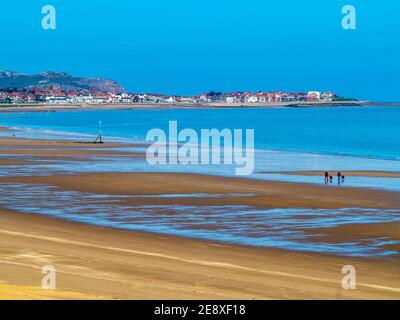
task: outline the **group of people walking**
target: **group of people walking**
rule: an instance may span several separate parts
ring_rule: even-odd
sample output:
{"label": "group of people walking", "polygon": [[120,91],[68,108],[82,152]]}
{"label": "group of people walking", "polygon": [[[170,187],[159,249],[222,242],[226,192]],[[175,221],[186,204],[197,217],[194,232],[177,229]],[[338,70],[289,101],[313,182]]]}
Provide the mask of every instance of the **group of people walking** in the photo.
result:
{"label": "group of people walking", "polygon": [[[333,183],[333,176],[328,173],[330,172],[325,172],[325,184],[332,183]],[[337,180],[338,184],[340,184],[345,182],[345,177],[341,172],[337,172]]]}

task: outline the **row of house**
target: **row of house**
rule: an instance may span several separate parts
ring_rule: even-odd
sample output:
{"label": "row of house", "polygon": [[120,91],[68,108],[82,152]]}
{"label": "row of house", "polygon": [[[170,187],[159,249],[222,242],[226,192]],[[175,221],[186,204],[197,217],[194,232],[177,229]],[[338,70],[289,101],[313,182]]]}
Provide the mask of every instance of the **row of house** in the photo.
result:
{"label": "row of house", "polygon": [[193,96],[163,95],[165,94],[146,94],[124,93],[118,94],[95,91],[75,91],[67,92],[51,89],[43,89],[26,92],[24,91],[0,91],[0,103],[36,103],[59,104],[120,104],[143,103],[191,104],[200,103],[200,104],[215,103],[238,104],[265,103],[299,101],[332,101],[336,95],[330,92],[310,91],[306,93],[300,92],[295,93],[281,92],[233,92],[229,93],[215,92]]}
{"label": "row of house", "polygon": [[38,103],[61,104],[106,104],[129,103],[135,102],[132,95],[124,93],[120,94],[107,93],[96,91],[78,91],[64,92],[57,90],[43,89],[45,90],[36,90],[27,92],[21,91],[0,91],[0,103]]}

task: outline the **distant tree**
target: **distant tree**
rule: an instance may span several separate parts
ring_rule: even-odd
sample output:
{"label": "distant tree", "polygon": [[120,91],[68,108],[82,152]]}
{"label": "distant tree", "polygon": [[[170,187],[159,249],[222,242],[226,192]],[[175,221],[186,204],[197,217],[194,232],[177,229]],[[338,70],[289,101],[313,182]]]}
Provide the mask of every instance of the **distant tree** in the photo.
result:
{"label": "distant tree", "polygon": [[212,91],[207,94],[211,97],[215,96],[219,96],[222,95],[222,92],[218,92]]}
{"label": "distant tree", "polygon": [[12,102],[11,98],[8,97],[6,98],[5,99],[0,101],[0,103],[7,104],[11,104]]}

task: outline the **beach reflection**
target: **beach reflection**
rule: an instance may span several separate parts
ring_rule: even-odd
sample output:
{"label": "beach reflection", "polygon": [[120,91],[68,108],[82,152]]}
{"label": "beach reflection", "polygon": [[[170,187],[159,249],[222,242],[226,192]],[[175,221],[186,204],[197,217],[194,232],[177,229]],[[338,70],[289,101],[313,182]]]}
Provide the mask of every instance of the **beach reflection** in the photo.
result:
{"label": "beach reflection", "polygon": [[367,237],[338,242],[328,241],[324,229],[352,224],[363,224],[400,222],[400,210],[385,210],[354,208],[332,209],[283,208],[271,209],[259,209],[253,206],[235,205],[152,205],[134,204],[134,201],[144,198],[167,198],[248,197],[253,195],[245,194],[167,194],[141,195],[113,195],[68,191],[52,186],[23,183],[1,183],[0,188],[0,207],[27,213],[34,213],[47,215],[78,222],[110,227],[160,233],[246,245],[270,247],[299,251],[320,252],[341,255],[374,257],[400,254],[395,248],[400,242],[387,237]]}

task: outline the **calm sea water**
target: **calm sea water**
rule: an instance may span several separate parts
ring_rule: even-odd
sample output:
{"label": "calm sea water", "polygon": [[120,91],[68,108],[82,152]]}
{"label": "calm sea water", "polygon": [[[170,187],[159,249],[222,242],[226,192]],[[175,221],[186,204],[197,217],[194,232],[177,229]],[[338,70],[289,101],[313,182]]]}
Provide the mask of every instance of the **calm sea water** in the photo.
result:
{"label": "calm sea water", "polygon": [[[266,149],[335,155],[346,155],[358,157],[400,160],[400,108],[394,107],[345,107],[343,108],[277,109],[198,109],[164,110],[129,110],[107,111],[84,111],[62,112],[0,114],[0,125],[59,131],[70,133],[90,134],[94,135],[99,132],[99,121],[102,121],[103,133],[106,137],[124,138],[138,140],[143,140],[148,130],[155,128],[161,128],[167,130],[169,120],[178,120],[178,128],[192,128],[198,131],[203,128],[208,129],[239,128],[243,129],[250,128],[255,129],[255,147],[259,149]],[[38,134],[32,131],[31,135]]]}

